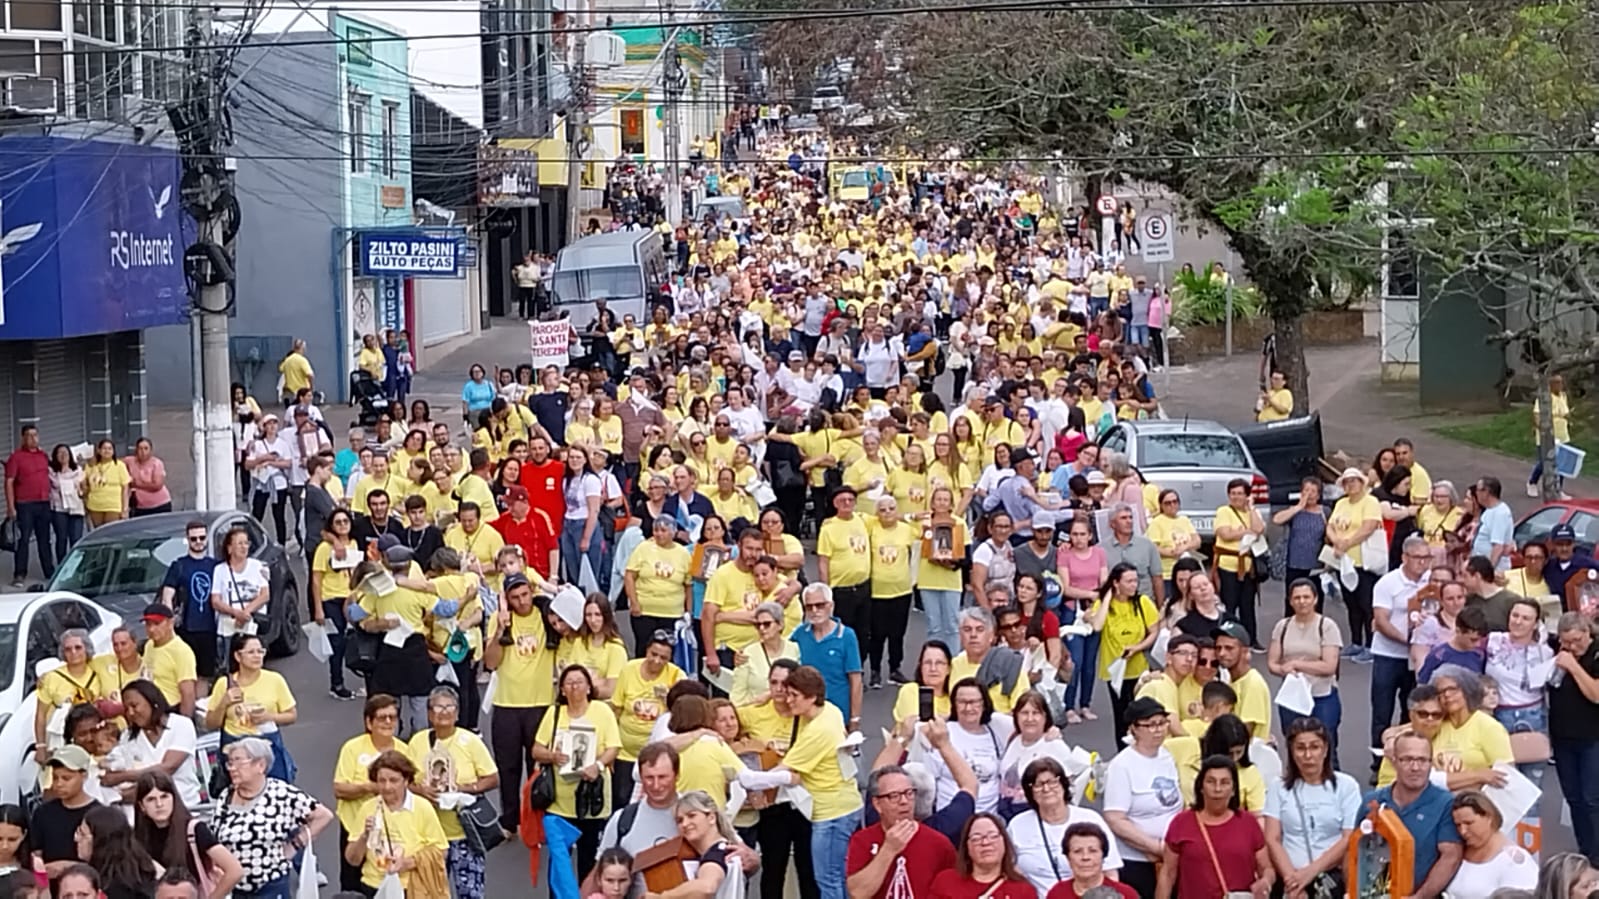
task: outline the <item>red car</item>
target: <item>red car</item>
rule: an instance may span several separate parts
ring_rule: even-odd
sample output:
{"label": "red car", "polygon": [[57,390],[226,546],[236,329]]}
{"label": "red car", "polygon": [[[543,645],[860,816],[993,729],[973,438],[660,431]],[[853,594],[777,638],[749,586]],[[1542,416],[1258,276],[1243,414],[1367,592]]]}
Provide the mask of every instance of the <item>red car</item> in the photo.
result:
{"label": "red car", "polygon": [[1513,533],[1514,544],[1518,548],[1513,557],[1513,564],[1519,567],[1521,563],[1519,548],[1534,540],[1546,540],[1554,526],[1562,523],[1569,524],[1577,535],[1577,554],[1592,556],[1599,538],[1599,499],[1568,499],[1548,503],[1522,517],[1515,526]]}

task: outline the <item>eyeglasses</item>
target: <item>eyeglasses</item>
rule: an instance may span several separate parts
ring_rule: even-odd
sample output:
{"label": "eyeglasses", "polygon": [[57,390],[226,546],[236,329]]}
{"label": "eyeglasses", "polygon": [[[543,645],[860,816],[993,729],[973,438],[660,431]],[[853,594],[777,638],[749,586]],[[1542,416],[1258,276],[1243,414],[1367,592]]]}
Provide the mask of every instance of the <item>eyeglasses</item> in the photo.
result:
{"label": "eyeglasses", "polygon": [[1431,766],[1431,759],[1423,756],[1403,756],[1396,759],[1396,765],[1412,767]]}
{"label": "eyeglasses", "polygon": [[803,604],[803,609],[807,611],[813,611],[826,609],[830,605],[826,602],[816,602],[814,603],[807,603]]}
{"label": "eyeglasses", "polygon": [[998,629],[1007,630],[1021,628],[1025,626],[1025,622],[1021,621],[1014,621],[1000,624]]}
{"label": "eyeglasses", "polygon": [[915,792],[914,788],[910,788],[904,790],[889,792],[883,792],[876,794],[876,798],[882,799],[892,802],[909,801],[913,800],[915,796]]}
{"label": "eyeglasses", "polygon": [[430,711],[436,712],[441,714],[457,712],[457,706],[453,705],[433,705],[429,707]]}
{"label": "eyeglasses", "polygon": [[1167,728],[1168,724],[1166,719],[1163,717],[1134,723],[1132,727],[1148,730],[1157,730]]}
{"label": "eyeglasses", "polygon": [[982,845],[987,845],[1002,841],[1005,836],[1001,833],[972,833],[968,835],[968,842],[973,844]]}
{"label": "eyeglasses", "polygon": [[371,720],[375,722],[386,723],[397,723],[399,720],[399,715],[396,713],[380,713],[373,716]]}
{"label": "eyeglasses", "polygon": [[762,630],[777,626],[777,622],[773,621],[758,621],[755,622],[755,627]]}
{"label": "eyeglasses", "polygon": [[1033,784],[1034,792],[1041,791],[1059,789],[1064,786],[1063,781],[1058,778],[1050,777],[1036,779]]}
{"label": "eyeglasses", "polygon": [[188,542],[193,543],[198,542],[202,543],[208,538],[202,533],[201,535],[188,535],[187,538]]}

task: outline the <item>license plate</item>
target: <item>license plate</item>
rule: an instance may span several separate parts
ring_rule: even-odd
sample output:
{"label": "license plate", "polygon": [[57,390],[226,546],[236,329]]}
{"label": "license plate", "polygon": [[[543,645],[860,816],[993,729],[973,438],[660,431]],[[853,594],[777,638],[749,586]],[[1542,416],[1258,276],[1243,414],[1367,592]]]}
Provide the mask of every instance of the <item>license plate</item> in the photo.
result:
{"label": "license plate", "polygon": [[1190,515],[1189,519],[1193,526],[1198,531],[1213,531],[1214,527],[1214,516],[1196,517]]}

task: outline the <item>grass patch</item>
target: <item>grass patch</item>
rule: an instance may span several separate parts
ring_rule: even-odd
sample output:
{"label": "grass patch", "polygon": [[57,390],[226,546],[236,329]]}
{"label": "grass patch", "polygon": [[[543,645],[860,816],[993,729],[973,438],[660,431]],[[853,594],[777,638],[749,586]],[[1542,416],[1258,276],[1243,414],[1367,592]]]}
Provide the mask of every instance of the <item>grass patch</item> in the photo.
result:
{"label": "grass patch", "polygon": [[[1436,433],[1467,444],[1494,451],[1518,459],[1530,459],[1536,456],[1536,446],[1530,405],[1519,406],[1495,415],[1472,418],[1463,422],[1440,426],[1433,429]],[[1599,446],[1599,431],[1594,420],[1584,415],[1573,414],[1570,421],[1572,443],[1578,447],[1587,449]]]}

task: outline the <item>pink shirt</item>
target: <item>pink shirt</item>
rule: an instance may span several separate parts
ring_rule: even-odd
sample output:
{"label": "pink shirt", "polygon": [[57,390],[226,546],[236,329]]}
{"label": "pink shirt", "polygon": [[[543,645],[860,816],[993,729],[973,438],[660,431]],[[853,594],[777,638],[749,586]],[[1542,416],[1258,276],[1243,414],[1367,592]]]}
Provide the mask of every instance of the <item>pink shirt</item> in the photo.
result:
{"label": "pink shirt", "polygon": [[1067,583],[1072,587],[1077,589],[1097,592],[1102,585],[1101,572],[1108,568],[1106,553],[1100,546],[1091,546],[1085,558],[1079,558],[1071,546],[1062,544],[1057,556],[1057,569],[1067,575]]}
{"label": "pink shirt", "polygon": [[[134,507],[144,509],[158,507],[171,502],[171,493],[165,485],[165,474],[164,463],[152,454],[147,462],[140,463],[136,456],[130,455],[123,460],[132,481],[131,503]],[[155,490],[144,489],[139,485],[148,484],[159,479],[162,486]]]}
{"label": "pink shirt", "polygon": [[1151,296],[1147,313],[1148,328],[1163,328],[1167,310],[1167,301],[1165,296],[1158,294]]}

